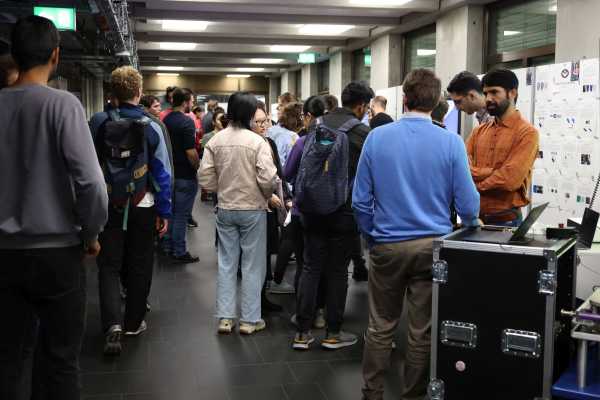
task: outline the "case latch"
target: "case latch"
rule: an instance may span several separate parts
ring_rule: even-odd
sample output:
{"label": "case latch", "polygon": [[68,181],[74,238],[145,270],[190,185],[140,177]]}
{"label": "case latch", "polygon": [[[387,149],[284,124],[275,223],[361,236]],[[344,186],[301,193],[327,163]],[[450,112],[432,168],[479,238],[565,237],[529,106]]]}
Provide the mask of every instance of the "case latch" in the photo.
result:
{"label": "case latch", "polygon": [[448,280],[448,265],[446,261],[442,260],[434,261],[432,268],[433,272],[433,283],[440,283],[445,284]]}
{"label": "case latch", "polygon": [[430,382],[428,386],[428,391],[429,399],[432,400],[444,400],[445,394],[445,386],[443,381],[439,379],[435,379],[431,381]]}
{"label": "case latch", "polygon": [[467,348],[475,348],[477,345],[477,326],[473,324],[453,321],[442,321],[441,326],[440,337],[443,344],[451,346]]}
{"label": "case latch", "polygon": [[556,290],[556,275],[554,272],[546,270],[541,270],[539,273],[538,283],[539,289],[540,294],[550,295],[554,295]]}
{"label": "case latch", "polygon": [[527,358],[539,358],[541,354],[541,335],[535,332],[531,332],[509,329],[504,329],[502,336],[502,350],[504,354]]}

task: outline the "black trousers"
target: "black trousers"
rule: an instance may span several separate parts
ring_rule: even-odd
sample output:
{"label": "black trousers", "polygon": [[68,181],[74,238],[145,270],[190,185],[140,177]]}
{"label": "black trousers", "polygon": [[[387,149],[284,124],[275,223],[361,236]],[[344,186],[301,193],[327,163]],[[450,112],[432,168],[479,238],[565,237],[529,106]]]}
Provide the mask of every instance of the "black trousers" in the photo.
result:
{"label": "black trousers", "polygon": [[[300,276],[299,271],[301,271],[303,267],[304,240],[303,233],[302,224],[299,216],[292,216],[291,222],[287,226],[282,228],[282,236],[277,257],[275,271],[273,280],[279,284],[283,281],[284,276],[292,254],[295,253],[297,266],[297,278]],[[297,279],[294,280],[297,286]]]}
{"label": "black trousers", "polygon": [[326,295],[325,302],[327,309],[327,321],[328,331],[332,333],[338,333],[342,326],[348,286],[348,267],[350,259],[352,235],[356,234],[356,225],[352,213],[341,211],[327,216],[318,216],[304,215],[303,220],[305,244],[304,261],[304,266],[300,279],[297,297],[298,330],[304,332],[309,331],[314,319],[320,280],[323,274],[326,286]]}
{"label": "black trousers", "polygon": [[[0,400],[23,400],[30,394],[33,400],[80,400],[79,360],[85,324],[86,282],[81,245],[75,247],[20,250],[0,250],[0,314],[4,320],[0,335]],[[25,376],[29,375],[27,359],[32,355],[34,346],[35,350],[31,387],[24,387]]]}
{"label": "black trousers", "polygon": [[[102,249],[97,261],[102,325],[104,333],[113,325],[123,325],[125,331],[136,331],[146,314],[146,301],[151,288],[154,258],[154,242],[156,213],[154,207],[149,208],[131,207],[129,211],[127,230],[123,231],[123,213],[113,208],[109,208],[109,216],[107,224],[99,239]],[[122,275],[127,279],[122,283],[127,289],[126,305],[124,319],[121,310],[121,300],[119,283],[123,267],[127,269]]]}

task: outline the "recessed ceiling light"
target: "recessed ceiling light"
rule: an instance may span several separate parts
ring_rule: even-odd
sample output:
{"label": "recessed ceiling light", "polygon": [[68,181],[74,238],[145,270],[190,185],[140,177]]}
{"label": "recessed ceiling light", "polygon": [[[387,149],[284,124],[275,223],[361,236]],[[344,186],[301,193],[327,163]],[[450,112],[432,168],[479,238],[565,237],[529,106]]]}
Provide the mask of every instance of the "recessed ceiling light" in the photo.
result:
{"label": "recessed ceiling light", "polygon": [[158,70],[175,71],[181,71],[185,68],[181,66],[159,66],[155,68]]}
{"label": "recessed ceiling light", "polygon": [[227,77],[230,78],[249,78],[250,76],[251,75],[241,74],[228,74]]}
{"label": "recessed ceiling light", "polygon": [[359,0],[350,0],[350,5],[356,5],[366,7],[375,7],[396,6],[400,6],[408,3],[413,0],[373,0],[369,1]]}
{"label": "recessed ceiling light", "polygon": [[210,22],[206,21],[186,20],[162,20],[161,22],[163,30],[178,31],[205,31]]}
{"label": "recessed ceiling light", "polygon": [[158,73],[155,75],[161,76],[165,76],[176,77],[180,75],[179,73]]}
{"label": "recessed ceiling light", "polygon": [[265,68],[248,68],[243,67],[239,68],[236,68],[236,71],[241,72],[261,72],[265,70]]}
{"label": "recessed ceiling light", "polygon": [[284,59],[268,58],[254,58],[249,61],[253,64],[277,64],[281,63],[285,61]]}
{"label": "recessed ceiling light", "polygon": [[160,45],[160,49],[165,50],[191,50],[196,49],[197,45],[196,43],[180,42],[160,42],[159,47]]}
{"label": "recessed ceiling light", "polygon": [[299,33],[306,35],[338,35],[343,33],[349,30],[354,28],[356,26],[350,25],[338,25],[316,24],[306,24],[299,28]]}
{"label": "recessed ceiling light", "polygon": [[284,53],[300,53],[305,51],[309,49],[310,47],[311,46],[291,45],[274,45],[269,47],[271,52]]}
{"label": "recessed ceiling light", "polygon": [[436,50],[434,49],[417,49],[417,56],[431,56],[436,55]]}
{"label": "recessed ceiling light", "polygon": [[505,36],[513,36],[518,35],[522,33],[521,31],[515,31],[507,30],[503,32],[504,37]]}

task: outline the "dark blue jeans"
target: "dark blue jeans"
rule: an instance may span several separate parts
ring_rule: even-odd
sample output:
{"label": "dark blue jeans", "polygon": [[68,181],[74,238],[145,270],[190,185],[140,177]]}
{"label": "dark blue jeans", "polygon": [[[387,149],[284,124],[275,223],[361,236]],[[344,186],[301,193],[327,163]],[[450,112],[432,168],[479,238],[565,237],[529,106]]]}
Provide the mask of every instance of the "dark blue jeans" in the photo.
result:
{"label": "dark blue jeans", "polygon": [[169,228],[168,237],[163,240],[163,249],[172,253],[176,256],[183,256],[187,251],[186,242],[187,222],[191,215],[198,189],[198,184],[196,180],[184,179],[176,179],[175,182],[173,200],[173,216],[169,223]]}

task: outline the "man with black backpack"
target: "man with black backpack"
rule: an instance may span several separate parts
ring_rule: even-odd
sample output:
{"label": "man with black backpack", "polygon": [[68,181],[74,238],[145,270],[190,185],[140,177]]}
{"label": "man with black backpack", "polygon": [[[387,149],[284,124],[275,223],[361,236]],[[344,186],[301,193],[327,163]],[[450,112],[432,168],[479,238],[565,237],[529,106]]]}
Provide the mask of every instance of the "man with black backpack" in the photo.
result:
{"label": "man with black backpack", "polygon": [[[168,227],[168,219],[171,215],[171,168],[167,147],[160,126],[146,116],[139,104],[142,92],[142,76],[132,67],[127,66],[115,69],[111,76],[111,89],[120,106],[96,117],[105,119],[94,134],[98,156],[107,184],[110,202],[108,223],[100,236],[103,251],[98,259],[100,299],[102,324],[106,337],[104,353],[108,355],[119,355],[121,350],[121,336],[137,336],[148,328],[144,320],[146,312],[146,301],[151,286],[154,256],[154,240],[156,232],[163,236]],[[127,295],[124,319],[121,312],[120,282],[121,268],[125,268]]]}
{"label": "man with black backpack", "polygon": [[374,95],[373,90],[363,82],[351,82],[342,93],[342,108],[336,108],[317,121],[316,130],[307,136],[299,171],[295,184],[296,201],[301,212],[305,235],[305,262],[297,293],[297,316],[298,328],[292,347],[298,350],[308,350],[314,339],[310,332],[315,315],[317,294],[322,272],[327,286],[327,336],[320,344],[327,349],[338,349],[356,344],[356,335],[341,331],[348,287],[348,266],[350,261],[353,239],[359,232],[353,215],[351,193],[361,151],[370,129],[361,122]]}

